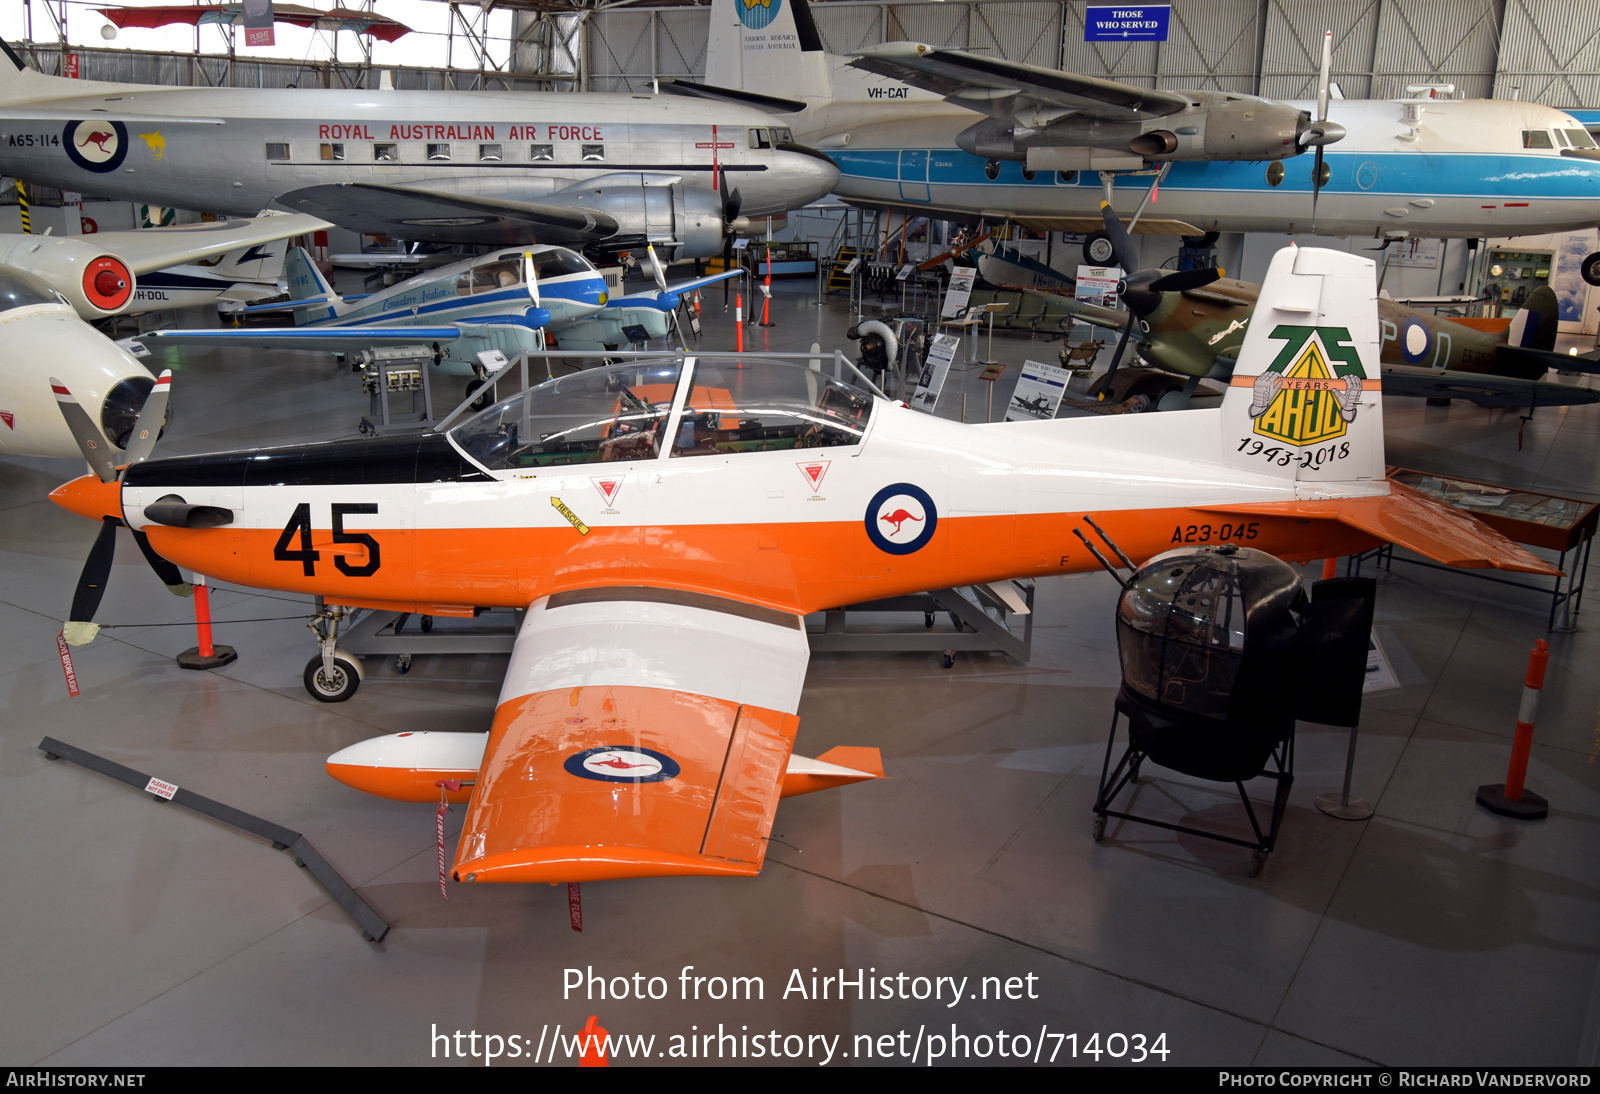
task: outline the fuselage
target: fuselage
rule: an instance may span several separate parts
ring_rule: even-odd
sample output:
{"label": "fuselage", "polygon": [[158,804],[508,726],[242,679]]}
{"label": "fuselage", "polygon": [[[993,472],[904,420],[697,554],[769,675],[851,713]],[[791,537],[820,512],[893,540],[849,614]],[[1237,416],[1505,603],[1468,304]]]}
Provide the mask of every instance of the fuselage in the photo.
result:
{"label": "fuselage", "polygon": [[[859,393],[820,400],[810,418],[762,397],[757,365],[687,384],[635,385],[627,396],[605,370],[555,380],[552,415],[489,411],[451,433],[151,461],[131,468],[120,488],[120,514],[171,561],[243,585],[323,594],[331,603],[401,606],[437,614],[486,606],[522,606],[556,591],[621,584],[704,592],[799,613],[923,589],[1090,569],[1099,565],[1071,533],[1088,512],[1137,560],[1184,542],[1239,542],[1294,559],[1359,549],[1369,538],[1342,526],[1285,515],[1235,516],[1200,511],[1207,504],[1281,501],[1304,496],[1305,484],[1217,459],[1219,423],[1216,411],[977,427],[936,419]],[[231,524],[215,528],[173,527],[149,522],[143,507],[169,495],[230,511]],[[604,423],[550,424],[585,398],[611,416]],[[1382,480],[1340,487],[1358,494],[1386,492]],[[656,454],[640,450],[651,437],[672,439]],[[603,438],[588,446],[568,441],[586,431]]]}
{"label": "fuselage", "polygon": [[[749,132],[771,128],[772,117],[749,108],[654,95],[308,89],[169,89],[144,85],[84,84],[26,73],[27,102],[5,95],[9,107],[80,115],[85,121],[0,121],[0,163],[6,173],[70,190],[235,215],[252,215],[290,191],[323,184],[362,182],[529,202],[586,180],[631,171],[681,175],[688,186],[715,190],[712,175],[726,173],[728,186],[740,190],[745,215],[760,216],[805,204],[826,193],[833,169],[815,155],[781,149]],[[108,113],[151,117],[149,122],[94,119]]]}
{"label": "fuselage", "polygon": [[[1317,234],[1443,237],[1515,236],[1593,227],[1600,218],[1600,160],[1562,153],[1596,149],[1580,122],[1564,112],[1524,101],[1442,100],[1341,100],[1333,103],[1329,116],[1347,128],[1347,136],[1324,150],[1329,179],[1318,200]],[[1009,213],[1016,216],[1098,216],[1103,189],[1097,172],[1027,172],[1023,162],[985,160],[957,149],[954,137],[979,116],[940,101],[817,101],[795,125],[799,139],[824,145],[841,169],[836,194],[850,201]],[[1311,154],[1270,162],[1174,162],[1147,217],[1179,220],[1206,231],[1306,232],[1311,228]],[[1120,176],[1116,204],[1132,211],[1150,185],[1150,176]],[[848,133],[848,146],[832,147],[827,138]]]}

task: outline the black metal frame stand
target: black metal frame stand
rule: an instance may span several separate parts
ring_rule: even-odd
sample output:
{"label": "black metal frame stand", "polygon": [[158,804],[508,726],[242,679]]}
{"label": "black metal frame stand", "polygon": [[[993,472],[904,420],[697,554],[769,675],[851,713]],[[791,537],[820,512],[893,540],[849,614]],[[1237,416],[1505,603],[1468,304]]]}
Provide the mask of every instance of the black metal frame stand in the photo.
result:
{"label": "black metal frame stand", "polygon": [[1149,818],[1109,808],[1121,792],[1137,779],[1147,754],[1139,749],[1133,737],[1131,717],[1128,746],[1113,770],[1110,762],[1116,741],[1118,721],[1125,714],[1119,702],[1114,709],[1095,807],[1094,837],[1097,842],[1103,839],[1107,818],[1111,817],[1189,834],[1253,850],[1249,874],[1253,877],[1259,874],[1278,837],[1293,780],[1295,733],[1293,727],[1284,740],[1274,747],[1270,760],[1273,769],[1265,770],[1257,777],[1275,780],[1276,786],[1268,830],[1263,832],[1242,780],[1234,781],[1255,837],[1253,842],[1218,833]]}
{"label": "black metal frame stand", "polygon": [[[168,799],[151,793],[154,801],[167,801],[203,814],[269,841],[276,850],[289,850],[297,865],[307,869],[354,919],[368,940],[380,943],[390,927],[301,834],[180,787]],[[110,760],[46,736],[37,747],[51,760],[64,759],[142,790],[150,786],[152,777]]]}

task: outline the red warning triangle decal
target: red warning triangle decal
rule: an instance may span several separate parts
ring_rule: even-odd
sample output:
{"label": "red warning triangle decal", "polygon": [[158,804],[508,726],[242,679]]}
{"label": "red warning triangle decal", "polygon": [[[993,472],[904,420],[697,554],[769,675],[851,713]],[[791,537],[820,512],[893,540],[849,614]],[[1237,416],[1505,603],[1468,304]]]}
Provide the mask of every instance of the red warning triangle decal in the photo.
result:
{"label": "red warning triangle decal", "polygon": [[622,478],[595,478],[591,480],[608,507],[614,507],[616,498],[622,484]]}
{"label": "red warning triangle decal", "polygon": [[797,465],[814,493],[820,492],[820,488],[831,462],[827,460],[803,462]]}
{"label": "red warning triangle decal", "polygon": [[14,415],[12,412],[0,411],[0,418],[9,429],[14,429]]}

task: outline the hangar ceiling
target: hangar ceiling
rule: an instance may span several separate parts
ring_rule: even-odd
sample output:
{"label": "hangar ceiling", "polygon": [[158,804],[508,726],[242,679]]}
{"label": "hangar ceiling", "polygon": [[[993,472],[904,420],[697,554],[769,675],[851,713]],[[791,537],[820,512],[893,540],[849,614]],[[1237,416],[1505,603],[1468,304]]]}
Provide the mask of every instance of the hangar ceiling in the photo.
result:
{"label": "hangar ceiling", "polygon": [[[976,0],[913,4],[862,3],[855,0],[811,0],[816,23],[830,51],[843,53],[885,41],[911,39],[1155,87],[1195,87],[1257,93],[1280,99],[1312,96],[1323,31],[1334,32],[1334,77],[1347,97],[1398,97],[1417,84],[1453,84],[1464,97],[1518,97],[1560,107],[1600,106],[1600,5],[1568,5],[1546,0],[1175,0],[1169,41],[1162,43],[1085,43],[1082,35],[1086,2]],[[588,21],[587,84],[590,90],[645,90],[652,78],[703,74],[709,9],[702,6],[600,6]]]}

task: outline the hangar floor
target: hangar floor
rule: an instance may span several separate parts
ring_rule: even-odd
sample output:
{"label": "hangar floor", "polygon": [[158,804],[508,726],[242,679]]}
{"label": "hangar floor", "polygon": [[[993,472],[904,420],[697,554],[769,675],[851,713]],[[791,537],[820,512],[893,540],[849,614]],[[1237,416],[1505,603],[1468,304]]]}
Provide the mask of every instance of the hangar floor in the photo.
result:
{"label": "hangar floor", "polygon": [[[1320,815],[1315,795],[1338,788],[1347,736],[1309,724],[1279,848],[1258,879],[1247,876],[1249,852],[1164,831],[1115,823],[1099,845],[1090,838],[1091,808],[1118,672],[1111,618],[1116,586],[1102,573],[1039,582],[1033,662],[960,654],[815,655],[803,700],[799,752],[815,755],[837,744],[880,746],[892,779],[783,802],[762,874],[750,880],[661,879],[584,886],[584,930],[569,927],[560,888],[454,885],[442,901],[436,881],[433,810],[365,797],[327,778],[323,759],[356,740],[405,729],[480,731],[487,727],[505,658],[420,656],[408,676],[374,659],[360,692],[348,704],[323,705],[299,681],[313,650],[298,600],[220,589],[218,639],[239,648],[238,662],[214,672],[185,672],[172,663],[192,639],[189,602],[169,598],[123,541],[99,620],[118,625],[75,655],[83,694],[69,699],[52,642],[95,529],[43,500],[78,469],[64,461],[0,460],[0,1058],[14,1064],[453,1063],[459,1047],[434,1033],[526,1038],[526,1053],[560,1024],[564,1039],[593,1015],[613,1034],[655,1034],[650,1056],[669,1063],[690,1036],[762,1034],[761,1051],[821,1063],[922,1062],[952,1035],[1007,1035],[962,1047],[1091,1063],[1152,1049],[1181,1064],[1594,1064],[1600,1038],[1600,649],[1593,622],[1550,636],[1553,653],[1528,783],[1552,802],[1551,817],[1515,824],[1477,808],[1477,785],[1503,779],[1527,649],[1544,635],[1545,603],[1533,594],[1407,566],[1381,576],[1377,631],[1402,687],[1368,699],[1353,791],[1377,805],[1359,824]],[[350,435],[366,400],[323,354],[171,353],[175,421],[160,451],[171,454]],[[1588,497],[1600,497],[1600,407],[1539,411],[1522,432],[1517,414],[1386,401],[1390,462]],[[305,833],[394,927],[382,945],[370,945],[316,882],[267,844],[66,763],[50,763],[35,748],[49,734]],[[797,287],[779,291],[776,328],[749,330],[750,349],[843,345],[848,316]],[[1148,769],[1140,806],[1173,819],[1238,824],[1236,804],[1214,788]],[[813,977],[965,977],[965,997],[839,999],[837,980],[813,998]],[[569,969],[606,977],[662,977],[665,1000],[593,1000],[563,991]],[[761,977],[762,998],[711,1000],[719,982],[693,978]],[[975,371],[955,374],[944,405],[952,417],[965,390],[975,414],[983,394]],[[755,1053],[754,1041],[693,1042],[698,1063]],[[996,356],[1053,359],[1051,346],[996,336]],[[731,345],[731,324],[712,308],[704,345]]]}

